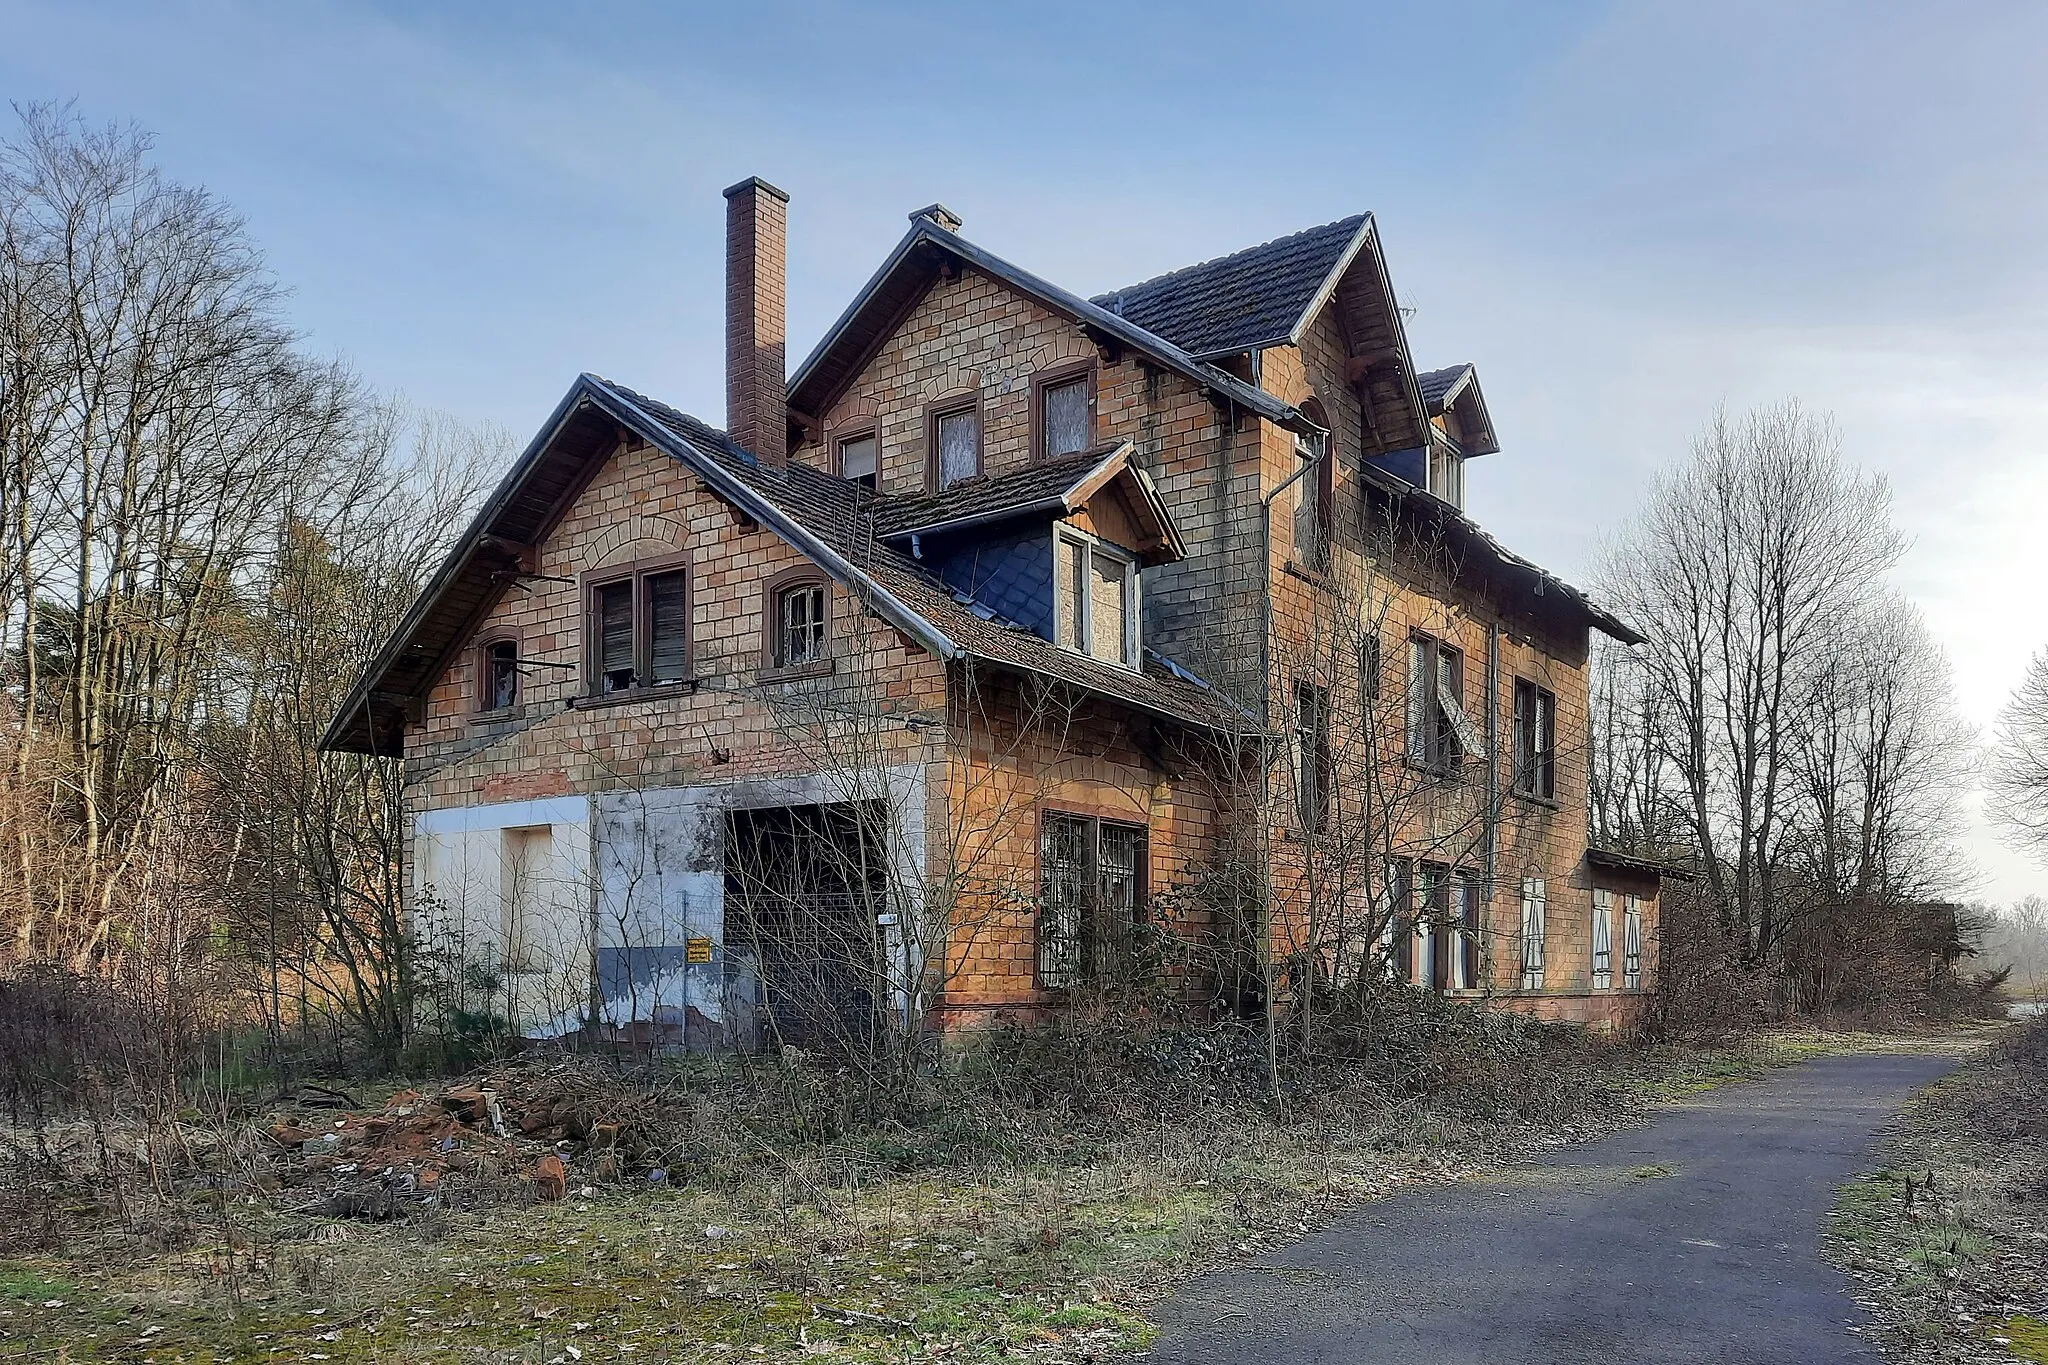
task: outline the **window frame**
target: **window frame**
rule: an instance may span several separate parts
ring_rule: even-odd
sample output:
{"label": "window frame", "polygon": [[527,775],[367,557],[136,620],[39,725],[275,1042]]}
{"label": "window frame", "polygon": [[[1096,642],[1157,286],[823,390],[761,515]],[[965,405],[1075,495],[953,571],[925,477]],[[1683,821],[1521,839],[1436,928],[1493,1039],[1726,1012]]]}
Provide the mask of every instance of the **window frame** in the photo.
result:
{"label": "window frame", "polygon": [[1556,803],[1556,698],[1554,692],[1531,679],[1517,676],[1514,681],[1512,728],[1514,747],[1513,791],[1516,795],[1551,804]]}
{"label": "window frame", "polygon": [[1045,419],[1045,395],[1050,390],[1077,381],[1085,385],[1087,436],[1081,450],[1092,449],[1098,442],[1098,361],[1092,358],[1049,367],[1033,374],[1030,383],[1029,433],[1031,461],[1041,463],[1078,452],[1065,452],[1058,457],[1047,451],[1048,429]]}
{"label": "window frame", "polygon": [[847,480],[843,460],[843,445],[865,439],[875,441],[876,458],[873,485],[863,485],[876,492],[881,492],[881,448],[879,436],[880,428],[878,421],[862,421],[831,430],[828,434],[830,469],[835,477]]}
{"label": "window frame", "polygon": [[[832,626],[837,615],[833,581],[828,574],[812,565],[796,565],[770,576],[763,583],[762,610],[762,668],[766,673],[787,676],[829,671],[836,655],[836,633]],[[801,587],[815,587],[822,591],[823,626],[819,656],[799,664],[787,663],[782,652],[784,637],[783,603],[786,593]]]}
{"label": "window frame", "polygon": [[[1329,827],[1334,794],[1334,770],[1331,742],[1329,690],[1307,679],[1296,679],[1293,690],[1295,713],[1292,740],[1297,822],[1304,835],[1321,833]],[[1313,725],[1308,724],[1306,713],[1313,708]]]}
{"label": "window frame", "polygon": [[1629,991],[1641,991],[1643,987],[1643,963],[1644,957],[1642,896],[1625,892],[1623,899],[1622,989]]}
{"label": "window frame", "polygon": [[[1453,660],[1455,679],[1449,688],[1468,726],[1472,725],[1466,703],[1464,650],[1418,629],[1409,636],[1409,673],[1404,717],[1403,756],[1408,765],[1452,779],[1459,778],[1470,754],[1439,694],[1444,656]],[[1417,714],[1418,679],[1427,679],[1427,685],[1420,688],[1421,714]],[[1419,723],[1422,741],[1420,753],[1416,744]]]}
{"label": "window frame", "polygon": [[[1337,448],[1335,432],[1320,402],[1311,397],[1301,405],[1302,414],[1321,427],[1319,452],[1309,434],[1296,433],[1294,446],[1298,463],[1306,463],[1309,456],[1316,458],[1312,470],[1297,480],[1296,506],[1293,530],[1294,558],[1301,568],[1317,573],[1327,572],[1331,564],[1335,530],[1335,508]],[[1305,510],[1310,513],[1313,522],[1306,545],[1302,531]],[[1304,510],[1300,500],[1312,487],[1315,500],[1313,507]]]}
{"label": "window frame", "polygon": [[1545,989],[1547,946],[1547,879],[1540,877],[1524,877],[1521,888],[1520,989],[1526,992],[1539,992]]}
{"label": "window frame", "polygon": [[[935,493],[982,476],[986,471],[986,422],[981,390],[953,393],[925,405],[923,425],[926,449],[926,483],[928,493]],[[974,416],[975,436],[975,467],[973,473],[950,484],[942,482],[941,453],[939,442],[939,427],[941,419],[958,415],[969,412]]]}
{"label": "window frame", "polygon": [[[1035,845],[1038,907],[1033,920],[1033,987],[1041,992],[1064,993],[1101,984],[1103,964],[1093,954],[1102,940],[1097,924],[1102,906],[1102,834],[1105,826],[1136,835],[1130,924],[1143,923],[1151,885],[1150,864],[1152,845],[1148,824],[1078,807],[1048,805],[1039,807]],[[1066,822],[1084,827],[1082,880],[1088,897],[1076,909],[1074,929],[1076,944],[1071,980],[1054,981],[1047,978],[1047,840],[1054,822]]]}
{"label": "window frame", "polygon": [[[622,703],[689,689],[695,686],[696,646],[694,616],[697,594],[690,552],[686,550],[644,558],[579,574],[578,584],[582,605],[583,694],[573,702],[583,707]],[[646,680],[652,669],[652,614],[647,585],[649,579],[680,572],[684,581],[684,606],[683,677],[658,684]],[[607,692],[602,689],[602,627],[599,604],[600,590],[622,583],[632,584],[632,646],[635,683],[630,687]]]}
{"label": "window frame", "polygon": [[[481,635],[474,646],[473,715],[485,719],[499,718],[516,714],[524,704],[523,675],[519,669],[524,657],[522,640],[516,632],[497,630]],[[493,705],[491,701],[491,651],[506,644],[513,646],[513,698],[505,705]]]}
{"label": "window frame", "polygon": [[[1084,657],[1132,672],[1141,672],[1142,650],[1142,587],[1141,566],[1136,555],[1093,534],[1065,523],[1055,523],[1052,538],[1052,574],[1053,594],[1052,633],[1056,646]],[[1087,547],[1090,564],[1098,553],[1125,565],[1125,622],[1122,660],[1106,660],[1059,638],[1060,553],[1067,542]],[[1076,583],[1076,618],[1083,641],[1093,640],[1093,596]]]}
{"label": "window frame", "polygon": [[1605,991],[1614,989],[1613,952],[1613,892],[1605,888],[1592,888],[1592,921],[1589,946],[1590,990]]}

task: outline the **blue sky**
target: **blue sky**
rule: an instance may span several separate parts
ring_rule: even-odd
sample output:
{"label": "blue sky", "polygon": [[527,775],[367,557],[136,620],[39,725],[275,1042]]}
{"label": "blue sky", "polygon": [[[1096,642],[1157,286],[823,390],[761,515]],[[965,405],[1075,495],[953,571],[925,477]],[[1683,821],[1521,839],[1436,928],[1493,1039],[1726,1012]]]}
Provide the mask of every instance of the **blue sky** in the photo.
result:
{"label": "blue sky", "polygon": [[[207,185],[246,213],[311,341],[419,404],[528,433],[581,369],[602,372],[719,420],[721,187],[755,172],[791,191],[791,351],[804,352],[924,203],[946,201],[977,242],[1086,293],[1366,208],[1376,212],[1421,363],[1478,362],[1505,449],[1471,476],[1472,510],[1511,544],[1570,576],[1587,573],[1599,543],[1713,410],[1796,396],[1838,416],[1850,457],[1891,477],[1913,549],[1898,574],[1954,659],[1965,713],[1987,727],[2030,652],[2048,639],[2048,537],[2035,526],[2048,486],[2048,7],[2028,0],[1664,3],[871,5],[0,3],[0,92],[17,101],[75,97],[88,117],[143,122],[173,176]],[[2048,891],[2048,877],[1975,833],[1987,895]]]}

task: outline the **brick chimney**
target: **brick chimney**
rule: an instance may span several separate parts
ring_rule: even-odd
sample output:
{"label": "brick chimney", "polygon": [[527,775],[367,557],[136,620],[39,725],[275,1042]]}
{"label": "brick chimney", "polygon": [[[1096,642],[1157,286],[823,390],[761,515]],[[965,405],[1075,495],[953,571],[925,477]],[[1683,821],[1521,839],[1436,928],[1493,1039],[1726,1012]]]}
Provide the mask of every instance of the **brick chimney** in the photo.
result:
{"label": "brick chimney", "polygon": [[728,435],[766,464],[777,468],[787,463],[786,294],[787,194],[757,177],[751,177],[723,191],[728,204],[726,248],[726,362]]}

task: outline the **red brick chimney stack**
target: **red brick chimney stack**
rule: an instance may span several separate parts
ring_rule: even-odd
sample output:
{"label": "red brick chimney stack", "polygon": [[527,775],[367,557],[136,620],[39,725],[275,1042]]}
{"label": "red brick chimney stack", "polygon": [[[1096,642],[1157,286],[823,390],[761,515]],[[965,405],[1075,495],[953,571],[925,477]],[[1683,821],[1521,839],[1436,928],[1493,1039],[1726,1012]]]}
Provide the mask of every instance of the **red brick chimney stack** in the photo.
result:
{"label": "red brick chimney stack", "polygon": [[727,202],[726,305],[727,434],[767,465],[779,467],[787,463],[786,299],[787,194],[755,176],[724,190]]}

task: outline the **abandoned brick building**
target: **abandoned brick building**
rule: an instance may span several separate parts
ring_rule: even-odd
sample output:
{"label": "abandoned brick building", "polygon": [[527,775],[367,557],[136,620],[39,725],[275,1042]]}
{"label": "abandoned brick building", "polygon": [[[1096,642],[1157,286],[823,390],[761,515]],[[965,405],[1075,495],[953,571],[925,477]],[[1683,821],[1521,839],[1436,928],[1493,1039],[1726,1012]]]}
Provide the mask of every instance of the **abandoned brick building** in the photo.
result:
{"label": "abandoned brick building", "polygon": [[579,376],[358,683],[325,737],[328,748],[404,758],[416,926],[474,969],[464,979],[528,1034],[595,1028],[742,1042],[807,995],[862,1028],[1045,1011],[1127,964],[1137,926],[1170,929],[1188,990],[1245,997],[1367,971],[1594,1025],[1627,1020],[1654,974],[1657,870],[1587,847],[1589,632],[1636,638],[1572,587],[1510,553],[1464,516],[1465,465],[1498,449],[1474,368],[1416,369],[1370,215],[1359,215],[1089,299],[1068,292],[974,246],[945,207],[928,207],[793,375],[784,356],[786,195],[752,179],[727,191],[727,423],[723,432],[608,380]]}

